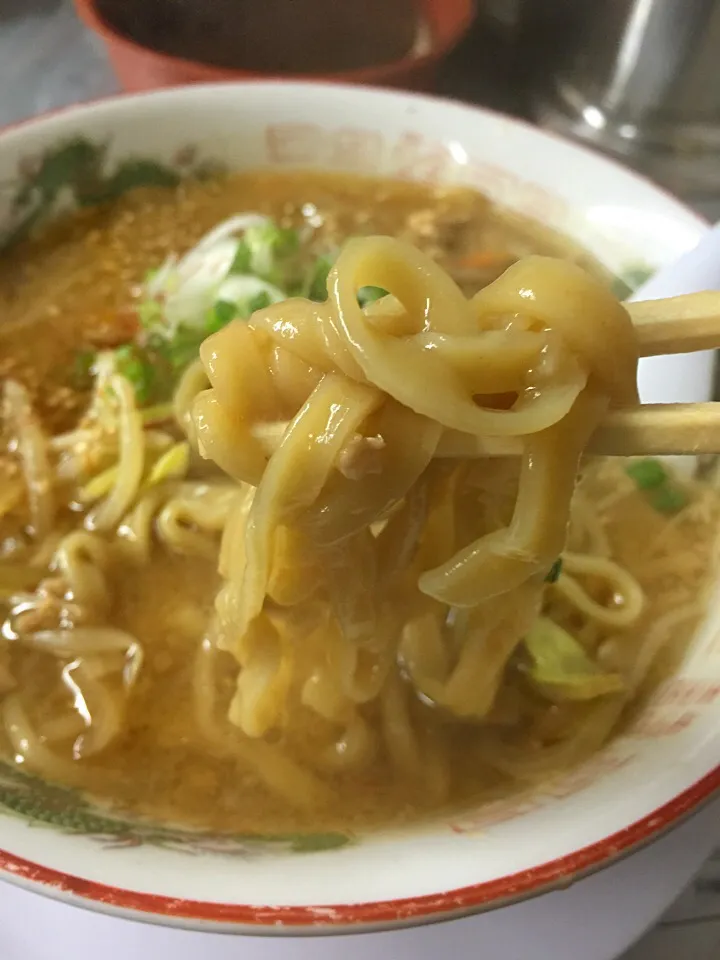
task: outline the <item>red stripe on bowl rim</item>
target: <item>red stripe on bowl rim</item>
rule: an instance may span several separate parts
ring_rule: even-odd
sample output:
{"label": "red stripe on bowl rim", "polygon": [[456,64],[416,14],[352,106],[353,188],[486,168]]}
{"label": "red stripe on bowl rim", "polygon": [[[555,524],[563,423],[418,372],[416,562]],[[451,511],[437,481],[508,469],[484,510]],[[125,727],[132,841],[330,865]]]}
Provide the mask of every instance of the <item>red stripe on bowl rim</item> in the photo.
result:
{"label": "red stripe on bowl rim", "polygon": [[351,904],[283,905],[274,906],[250,905],[191,900],[141,892],[102,884],[36,864],[0,849],[0,877],[61,900],[113,913],[127,911],[135,915],[129,918],[202,928],[215,924],[286,934],[295,929],[304,933],[321,932],[359,932],[357,928],[387,928],[425,923],[475,913],[526,899],[570,883],[609,864],[654,839],[694,811],[720,789],[720,770],[719,766],[669,802],[622,830],[571,854],[521,872],[482,883],[419,897]]}

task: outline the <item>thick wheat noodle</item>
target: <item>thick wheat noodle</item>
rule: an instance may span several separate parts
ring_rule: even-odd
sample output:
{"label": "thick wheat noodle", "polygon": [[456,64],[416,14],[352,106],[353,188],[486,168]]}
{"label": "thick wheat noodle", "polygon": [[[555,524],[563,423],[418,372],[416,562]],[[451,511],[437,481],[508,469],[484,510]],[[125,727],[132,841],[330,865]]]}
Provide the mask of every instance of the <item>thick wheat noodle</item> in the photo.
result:
{"label": "thick wheat noodle", "polygon": [[193,676],[193,686],[195,710],[202,731],[210,744],[223,755],[236,756],[258,774],[273,791],[285,797],[291,804],[309,807],[324,803],[327,798],[324,786],[309,772],[301,768],[271,745],[249,739],[232,730],[225,729],[221,718],[217,717],[216,700],[215,659],[217,655],[214,640],[209,635],[200,646]]}
{"label": "thick wheat noodle", "polygon": [[[645,603],[644,591],[638,582],[621,566],[607,557],[573,553],[566,551],[563,555],[563,571],[553,588],[560,593],[582,613],[590,619],[610,627],[626,627],[632,625],[642,613]],[[622,602],[609,605],[598,603],[583,588],[574,575],[576,574],[594,578],[605,582],[612,598],[617,598]]]}
{"label": "thick wheat noodle", "polygon": [[630,696],[638,692],[647,676],[648,672],[665,647],[673,641],[674,634],[682,624],[691,624],[699,621],[703,613],[704,603],[688,598],[686,602],[674,609],[669,610],[660,617],[648,628],[630,669],[628,683],[628,692]]}
{"label": "thick wheat noodle", "polygon": [[[228,580],[218,596],[219,646],[235,655],[241,670],[229,717],[251,738],[283,723],[291,690],[325,674],[316,654],[283,638],[304,623],[301,612],[323,598],[332,610],[324,647],[332,656],[335,683],[320,681],[305,699],[322,717],[342,711],[338,690],[352,703],[386,697],[398,732],[397,693],[391,693],[398,649],[417,688],[456,715],[484,717],[492,707],[508,659],[539,610],[544,576],[563,549],[579,461],[589,437],[608,408],[637,404],[635,341],[628,315],[602,286],[570,264],[529,257],[469,301],[439,267],[417,251],[389,238],[368,238],[348,242],[329,276],[327,303],[290,300],[256,312],[249,323],[234,323],[206,341],[200,353],[212,388],[196,397],[193,419],[201,453],[258,491],[228,518],[221,553],[221,571]],[[470,538],[449,519],[435,526],[436,506],[459,496],[443,486],[412,515],[404,507],[429,467],[442,432],[455,429],[483,437],[519,437],[525,450],[511,522]],[[463,607],[471,613],[453,651],[444,638],[447,612]],[[366,285],[384,287],[390,295],[363,311],[355,294]],[[285,597],[298,621],[278,631],[272,604]],[[607,620],[614,616],[581,592],[570,602]],[[627,582],[626,622],[638,615],[636,596]],[[606,564],[600,572],[617,593],[619,572]],[[508,410],[495,405],[496,393],[516,395]],[[393,564],[401,554],[411,563],[408,572]]]}
{"label": "thick wheat noodle", "polygon": [[79,774],[72,760],[64,758],[47,743],[53,744],[70,736],[74,742],[74,756],[86,757],[104,751],[124,728],[126,704],[124,694],[110,691],[101,680],[108,674],[117,669],[116,665],[105,662],[100,668],[97,658],[120,653],[125,655],[124,679],[126,688],[133,684],[142,665],[142,651],[134,639],[116,630],[100,628],[96,631],[85,628],[73,631],[46,631],[22,636],[20,643],[68,662],[61,670],[62,679],[73,699],[76,721],[71,727],[66,716],[44,723],[41,737],[33,726],[18,694],[9,695],[2,704],[2,719],[5,731],[16,754],[33,770],[48,778],[72,783]]}
{"label": "thick wheat noodle", "polygon": [[154,534],[163,545],[180,554],[216,559],[220,534],[224,528],[233,502],[237,495],[237,489],[229,484],[221,482],[206,483],[197,481],[167,481],[144,491],[119,526],[118,532],[131,555],[144,564],[150,562]]}
{"label": "thick wheat noodle", "polygon": [[79,774],[76,764],[70,759],[62,759],[43,743],[32,724],[18,694],[10,694],[4,699],[0,708],[4,728],[16,757],[20,757],[32,769],[51,780],[69,783],[75,782]]}
{"label": "thick wheat noodle", "polygon": [[146,564],[150,562],[153,542],[154,522],[158,511],[165,502],[170,494],[167,485],[162,484],[153,487],[141,494],[134,505],[118,526],[118,535],[130,554],[139,562]]}
{"label": "thick wheat noodle", "polygon": [[193,403],[197,394],[208,387],[208,379],[202,364],[199,358],[189,365],[182,374],[173,398],[173,412],[175,419],[194,447],[197,445],[191,412]]}
{"label": "thick wheat noodle", "polygon": [[[63,681],[71,694],[77,710],[79,706],[88,723],[88,728],[75,740],[73,750],[75,755],[86,757],[101,752],[111,744],[124,728],[124,701],[117,695],[113,694],[93,675],[94,671],[84,660],[78,659],[66,665],[62,671]],[[102,672],[108,668],[103,667]]]}
{"label": "thick wheat noodle", "polygon": [[109,560],[109,550],[107,545],[98,535],[79,530],[67,534],[59,543],[54,555],[54,565],[58,572],[65,578],[71,599],[80,606],[97,614],[105,614],[110,600],[106,576],[106,570]]}
{"label": "thick wheat noodle", "polygon": [[188,555],[205,557],[214,561],[218,554],[220,534],[223,530],[237,490],[225,484],[212,485],[183,483],[174,491],[157,515],[156,524],[158,537],[175,552]]}
{"label": "thick wheat noodle", "polygon": [[572,766],[598,750],[610,735],[622,714],[624,703],[620,698],[603,698],[573,721],[573,736],[560,742],[534,751],[514,746],[501,741],[486,743],[480,753],[481,757],[491,765],[521,783],[536,784],[547,779],[552,773]]}

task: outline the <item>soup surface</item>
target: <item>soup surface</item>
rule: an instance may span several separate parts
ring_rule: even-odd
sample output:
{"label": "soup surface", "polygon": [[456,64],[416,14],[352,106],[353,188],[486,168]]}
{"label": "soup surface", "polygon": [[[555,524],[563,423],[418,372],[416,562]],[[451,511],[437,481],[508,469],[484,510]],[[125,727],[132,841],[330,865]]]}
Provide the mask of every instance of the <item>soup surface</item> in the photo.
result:
{"label": "soup surface", "polygon": [[[217,568],[221,539],[238,487],[184,441],[188,410],[171,395],[186,388],[201,335],[182,337],[183,320],[159,346],[148,332],[175,292],[148,301],[152,275],[172,255],[183,255],[217,224],[245,210],[271,217],[277,229],[264,251],[276,256],[286,242],[293,284],[326,280],[316,266],[350,236],[384,234],[410,241],[442,265],[468,296],[492,281],[517,259],[532,252],[568,257],[606,280],[587,255],[536,225],[497,210],[481,195],[465,190],[331,175],[258,173],[184,184],[174,190],[137,190],[109,206],[74,215],[6,254],[0,263],[0,377],[5,386],[0,481],[0,690],[3,755],[42,777],[80,788],[119,809],[158,819],[232,833],[361,828],[407,821],[503,794],[586,757],[611,735],[652,685],[672,666],[702,614],[704,580],[713,560],[717,500],[710,488],[676,479],[657,462],[592,462],[585,467],[573,504],[567,554],[546,579],[541,608],[543,628],[502,662],[496,690],[484,715],[458,717],[409,684],[411,668],[400,663],[386,699],[370,697],[357,708],[365,740],[359,747],[339,720],[314,712],[288,694],[287,721],[250,734],[226,723],[221,736],[209,736],[203,704],[208,685],[223,716],[233,700],[239,665],[230,653],[218,649],[210,675],[199,666],[222,580]],[[468,503],[475,497],[487,525],[506,516],[518,485],[518,468],[509,457],[468,467],[458,482]],[[118,448],[125,442],[116,412],[137,408],[129,420],[144,438],[146,457],[135,496],[116,517]],[[240,271],[256,309],[292,288],[271,262],[254,287]],[[220,295],[207,322],[218,326],[244,311]],[[402,760],[415,749],[401,743],[414,730],[425,751],[416,770]]]}

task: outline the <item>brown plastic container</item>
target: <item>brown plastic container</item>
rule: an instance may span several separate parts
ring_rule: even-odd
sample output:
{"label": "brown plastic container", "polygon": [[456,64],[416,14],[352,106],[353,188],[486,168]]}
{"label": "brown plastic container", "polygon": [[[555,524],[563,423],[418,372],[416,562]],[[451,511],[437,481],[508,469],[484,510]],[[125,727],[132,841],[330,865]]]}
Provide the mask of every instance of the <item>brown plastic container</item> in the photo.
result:
{"label": "brown plastic container", "polygon": [[111,25],[99,11],[97,0],[75,0],[76,9],[83,23],[103,39],[112,66],[123,89],[132,92],[192,83],[274,78],[336,81],[413,89],[430,89],[433,85],[439,63],[465,34],[474,16],[474,0],[417,0],[420,17],[428,33],[422,52],[415,51],[391,62],[333,73],[264,71],[221,67],[168,54],[137,42]]}

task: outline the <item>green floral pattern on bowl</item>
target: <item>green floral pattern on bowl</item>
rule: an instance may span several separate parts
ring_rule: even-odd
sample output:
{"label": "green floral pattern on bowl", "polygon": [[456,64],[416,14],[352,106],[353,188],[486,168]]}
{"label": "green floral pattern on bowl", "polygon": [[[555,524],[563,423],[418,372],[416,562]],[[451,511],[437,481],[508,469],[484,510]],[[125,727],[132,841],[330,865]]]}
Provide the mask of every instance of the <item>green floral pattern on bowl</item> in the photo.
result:
{"label": "green floral pattern on bowl", "polygon": [[140,187],[175,187],[183,177],[207,178],[222,172],[222,166],[210,160],[198,161],[196,149],[190,145],[177,152],[171,165],[139,156],[126,158],[115,164],[108,163],[108,143],[94,142],[83,136],[77,136],[60,143],[39,155],[24,156],[18,165],[17,181],[4,185],[3,190],[10,195],[8,225],[0,234],[0,253],[25,237],[35,228],[63,209],[90,207],[117,199],[129,190]]}
{"label": "green floral pattern on bowl", "polygon": [[53,785],[26,774],[7,764],[0,766],[0,810],[39,827],[50,827],[67,834],[80,835],[95,840],[109,848],[124,848],[148,845],[181,851],[239,857],[253,857],[265,853],[306,853],[337,849],[351,842],[351,836],[338,832],[280,834],[276,835],[222,834],[178,828],[137,820],[129,820],[97,807],[73,790]]}

